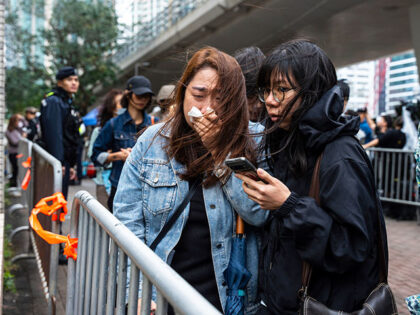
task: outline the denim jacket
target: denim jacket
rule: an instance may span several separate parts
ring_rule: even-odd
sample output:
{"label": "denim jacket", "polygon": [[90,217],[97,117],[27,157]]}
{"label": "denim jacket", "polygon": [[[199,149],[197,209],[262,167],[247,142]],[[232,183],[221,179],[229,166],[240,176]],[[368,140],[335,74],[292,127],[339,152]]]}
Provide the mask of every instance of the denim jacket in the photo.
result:
{"label": "denim jacket", "polygon": [[[103,166],[106,164],[106,160],[109,154],[107,151],[112,149],[112,152],[119,152],[121,148],[132,148],[135,144],[137,131],[152,124],[151,116],[144,112],[144,119],[141,125],[137,129],[127,109],[125,112],[118,116],[113,118],[107,122],[101,130],[94,144],[91,159],[96,166]],[[119,179],[124,163],[125,162],[120,160],[113,163],[110,179],[112,186],[117,187]]]}
{"label": "denim jacket", "polygon": [[[189,187],[188,181],[181,180],[178,174],[185,172],[185,167],[174,159],[170,159],[163,148],[167,141],[167,134],[164,130],[160,135],[161,123],[148,128],[138,140],[124,166],[114,201],[114,215],[139,238],[149,246],[156,237],[166,221],[188,193]],[[236,228],[236,212],[240,214],[244,221],[255,226],[263,226],[268,216],[268,211],[261,210],[259,206],[248,198],[242,188],[242,182],[232,174],[223,186],[219,184],[203,189],[204,202],[209,224],[214,271],[222,307],[225,307],[227,286],[223,274],[228,265],[232,241]],[[246,229],[247,245],[247,267],[252,276],[247,286],[245,299],[246,305],[246,314],[254,314],[259,304],[257,293],[258,271],[258,255],[257,228],[247,225]],[[190,209],[188,204],[185,209],[155,250],[156,254],[166,262],[170,254],[180,239],[182,231],[187,221]],[[253,132],[262,131],[257,129],[261,125],[252,124]]]}

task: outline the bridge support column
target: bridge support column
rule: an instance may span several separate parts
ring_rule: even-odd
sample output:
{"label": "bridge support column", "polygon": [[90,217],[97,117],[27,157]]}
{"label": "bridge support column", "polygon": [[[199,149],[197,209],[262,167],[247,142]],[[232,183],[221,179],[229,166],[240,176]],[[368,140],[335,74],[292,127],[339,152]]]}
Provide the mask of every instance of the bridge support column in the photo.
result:
{"label": "bridge support column", "polygon": [[410,13],[410,27],[412,42],[415,54],[417,61],[417,68],[419,76],[420,74],[420,3],[419,5],[415,5],[413,6],[409,9]]}

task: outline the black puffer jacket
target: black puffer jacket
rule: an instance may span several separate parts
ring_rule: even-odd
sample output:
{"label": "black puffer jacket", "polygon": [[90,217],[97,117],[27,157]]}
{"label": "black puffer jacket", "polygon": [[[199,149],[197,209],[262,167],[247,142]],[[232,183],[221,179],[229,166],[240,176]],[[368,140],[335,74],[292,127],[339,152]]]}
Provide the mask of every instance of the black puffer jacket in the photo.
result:
{"label": "black puffer jacket", "polygon": [[[302,261],[306,259],[313,267],[313,274],[308,294],[333,309],[349,312],[362,307],[363,302],[378,283],[379,262],[377,258],[378,218],[377,214],[379,209],[381,223],[385,232],[381,206],[377,197],[372,169],[369,159],[355,137],[359,127],[359,118],[347,119],[341,116],[342,106],[339,89],[335,87],[323,96],[305,115],[300,124],[300,131],[305,136],[309,168],[304,176],[296,177],[287,167],[287,159],[284,153],[275,160],[274,175],[289,187],[293,193],[281,208],[271,213],[270,219],[265,228],[259,278],[262,299],[272,314],[296,314],[300,301],[297,296],[301,285]],[[313,198],[308,197],[308,193],[315,161],[322,151],[324,152],[320,171],[320,191],[321,207],[318,206]]]}

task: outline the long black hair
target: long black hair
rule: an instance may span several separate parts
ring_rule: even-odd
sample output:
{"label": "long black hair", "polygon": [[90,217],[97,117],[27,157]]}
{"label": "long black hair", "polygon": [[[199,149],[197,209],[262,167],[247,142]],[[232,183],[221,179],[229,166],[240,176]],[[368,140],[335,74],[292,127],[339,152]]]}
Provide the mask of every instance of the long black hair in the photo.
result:
{"label": "long black hair", "polygon": [[268,159],[270,168],[273,169],[274,161],[279,152],[285,151],[287,156],[288,164],[289,169],[296,175],[304,173],[307,169],[307,156],[305,150],[305,140],[299,130],[299,123],[304,114],[320,99],[323,94],[334,86],[337,82],[336,70],[333,64],[324,51],[315,44],[307,40],[293,40],[282,44],[273,50],[265,60],[260,70],[257,83],[260,88],[272,87],[272,82],[280,76],[287,80],[290,86],[296,87],[297,94],[286,106],[280,118],[280,121],[286,117],[296,102],[300,99],[301,103],[293,113],[291,123],[287,132],[281,131],[278,127],[278,123],[273,123],[270,118],[265,119],[266,133],[266,140],[264,143],[264,152],[272,158]]}
{"label": "long black hair", "polygon": [[248,98],[257,97],[257,79],[259,70],[265,58],[265,56],[261,50],[257,47],[247,47],[239,50],[235,52],[234,57],[237,61],[241,68],[245,79],[246,93]]}

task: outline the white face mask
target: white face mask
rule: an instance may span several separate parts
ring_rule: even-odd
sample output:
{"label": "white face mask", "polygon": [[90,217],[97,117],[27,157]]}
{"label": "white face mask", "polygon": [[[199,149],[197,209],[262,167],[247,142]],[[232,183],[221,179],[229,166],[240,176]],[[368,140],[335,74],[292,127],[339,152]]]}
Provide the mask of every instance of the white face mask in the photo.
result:
{"label": "white face mask", "polygon": [[24,125],[22,121],[19,121],[18,124],[18,128],[22,128]]}

